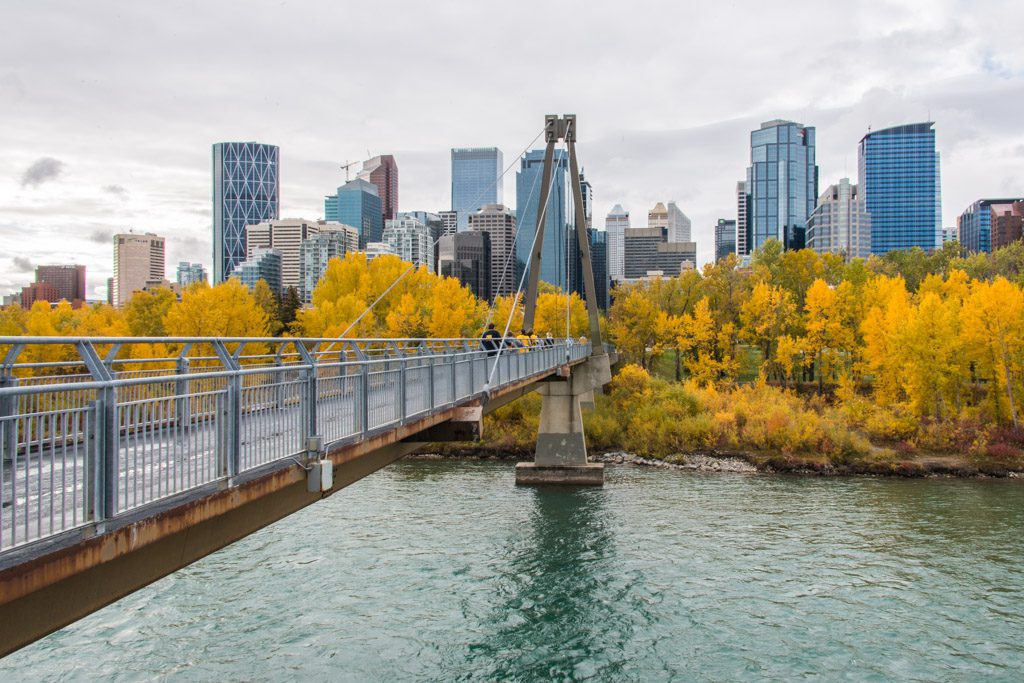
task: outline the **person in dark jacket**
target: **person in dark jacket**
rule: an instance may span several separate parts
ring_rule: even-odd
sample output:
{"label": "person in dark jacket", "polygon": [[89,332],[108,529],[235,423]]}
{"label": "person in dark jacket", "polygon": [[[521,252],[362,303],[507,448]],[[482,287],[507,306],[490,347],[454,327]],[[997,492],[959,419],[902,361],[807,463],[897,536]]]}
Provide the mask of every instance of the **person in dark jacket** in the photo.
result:
{"label": "person in dark jacket", "polygon": [[501,340],[501,334],[496,331],[494,323],[490,323],[481,338],[481,347],[487,352],[488,356],[492,356],[496,354]]}

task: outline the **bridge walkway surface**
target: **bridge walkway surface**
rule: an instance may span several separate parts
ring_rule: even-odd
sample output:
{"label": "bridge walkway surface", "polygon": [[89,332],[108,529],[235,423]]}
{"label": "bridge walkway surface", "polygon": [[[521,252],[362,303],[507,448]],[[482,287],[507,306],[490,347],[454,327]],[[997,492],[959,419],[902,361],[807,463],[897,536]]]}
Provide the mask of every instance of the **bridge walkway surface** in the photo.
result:
{"label": "bridge walkway surface", "polygon": [[544,378],[562,376],[590,355],[589,345],[560,342],[527,350],[508,349],[489,357],[474,338],[438,340],[38,338],[0,337],[0,598],[0,656],[331,493],[431,441],[473,438],[482,414],[535,389]]}

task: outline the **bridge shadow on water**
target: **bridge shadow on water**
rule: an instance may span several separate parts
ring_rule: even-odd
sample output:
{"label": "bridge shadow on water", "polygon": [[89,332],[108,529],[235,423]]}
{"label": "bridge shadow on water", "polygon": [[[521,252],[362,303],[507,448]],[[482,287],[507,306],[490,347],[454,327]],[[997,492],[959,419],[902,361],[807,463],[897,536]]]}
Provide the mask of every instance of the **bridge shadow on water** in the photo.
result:
{"label": "bridge shadow on water", "polygon": [[633,581],[615,570],[617,554],[605,490],[555,487],[545,487],[522,490],[531,507],[527,523],[510,534],[507,555],[500,563],[504,571],[493,582],[497,594],[489,597],[489,613],[465,616],[482,621],[472,629],[483,637],[468,643],[467,659],[459,668],[470,666],[465,678],[496,680],[568,680],[619,675],[624,664],[621,654],[632,636],[634,618],[620,601]]}

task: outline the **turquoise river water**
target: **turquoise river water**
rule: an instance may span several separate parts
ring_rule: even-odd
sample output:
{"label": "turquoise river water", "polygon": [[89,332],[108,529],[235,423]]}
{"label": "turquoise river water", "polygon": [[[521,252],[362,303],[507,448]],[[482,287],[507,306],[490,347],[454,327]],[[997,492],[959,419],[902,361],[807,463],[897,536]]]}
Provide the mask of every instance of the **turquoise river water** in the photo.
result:
{"label": "turquoise river water", "polygon": [[603,490],[515,488],[511,463],[404,460],[0,661],[0,680],[296,680],[398,681],[691,680],[1024,680],[1024,481],[914,480],[693,473],[610,466]]}

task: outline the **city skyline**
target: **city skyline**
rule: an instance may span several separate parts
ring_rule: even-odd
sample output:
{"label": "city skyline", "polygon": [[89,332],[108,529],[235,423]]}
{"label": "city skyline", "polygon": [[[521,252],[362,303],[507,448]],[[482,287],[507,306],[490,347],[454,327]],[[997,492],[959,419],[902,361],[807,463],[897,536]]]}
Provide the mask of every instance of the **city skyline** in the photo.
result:
{"label": "city skyline", "polygon": [[[538,7],[517,7],[499,33],[485,32],[430,58],[402,44],[379,68],[386,77],[369,82],[344,74],[329,83],[322,78],[346,59],[333,48],[340,37],[354,50],[369,44],[369,37],[317,31],[301,55],[254,55],[252,63],[229,65],[207,33],[231,20],[241,22],[255,38],[266,39],[320,25],[325,7],[234,16],[226,8],[202,6],[194,14],[167,8],[127,7],[111,13],[67,4],[14,7],[2,32],[0,94],[9,105],[0,116],[0,139],[7,155],[0,163],[0,293],[23,287],[39,263],[70,262],[86,264],[90,298],[100,299],[111,270],[108,241],[115,232],[155,232],[167,238],[167,262],[200,261],[212,272],[209,145],[224,140],[258,140],[281,148],[281,216],[322,217],[322,197],[344,184],[343,162],[392,153],[402,169],[400,210],[442,211],[450,204],[449,149],[464,146],[499,147],[510,164],[540,129],[545,112],[579,115],[579,154],[595,189],[594,215],[600,220],[618,202],[635,216],[672,197],[692,220],[700,264],[713,258],[715,221],[735,217],[735,183],[749,163],[749,132],[768,119],[789,119],[816,127],[821,188],[856,175],[856,145],[869,130],[934,119],[942,162],[943,227],[954,225],[958,215],[978,198],[1020,195],[1024,186],[1024,123],[1006,103],[1024,98],[1024,50],[986,38],[984,16],[1014,17],[1022,10],[1010,2],[918,4],[866,3],[844,16],[845,34],[829,38],[837,10],[808,2],[802,15],[833,58],[825,70],[815,55],[788,53],[750,40],[752,52],[722,57],[699,71],[685,68],[728,34],[740,40],[786,22],[765,9],[716,8],[710,24],[676,7],[616,18],[626,47],[646,47],[609,63],[598,42],[570,36],[555,51],[570,68],[550,70],[540,52],[510,57],[480,49],[486,41],[514,46],[535,20]],[[455,6],[444,4],[440,13],[418,8],[352,8],[351,22],[382,12],[399,33],[440,27]],[[537,86],[495,112],[484,103],[516,76]],[[613,17],[611,4],[588,3],[586,14],[558,8],[553,18],[577,16],[589,27]],[[609,88],[587,89],[572,74],[585,64],[600,64]],[[467,76],[497,69],[504,76],[492,85]],[[677,94],[651,100],[648,96],[656,80]],[[467,25],[483,25],[485,10],[463,12]],[[183,36],[192,38],[197,50],[185,56],[175,46]],[[504,196],[514,196],[514,173],[504,177]],[[674,40],[651,40],[651,27]],[[242,84],[240,89],[220,87],[223,78]],[[49,46],[45,56],[30,47],[40,41]],[[401,106],[418,94],[422,107]],[[444,92],[446,96],[424,101],[426,92]],[[784,60],[787,74],[774,73]]]}

